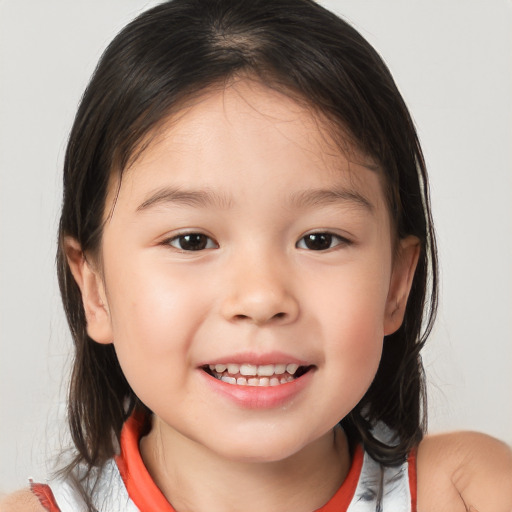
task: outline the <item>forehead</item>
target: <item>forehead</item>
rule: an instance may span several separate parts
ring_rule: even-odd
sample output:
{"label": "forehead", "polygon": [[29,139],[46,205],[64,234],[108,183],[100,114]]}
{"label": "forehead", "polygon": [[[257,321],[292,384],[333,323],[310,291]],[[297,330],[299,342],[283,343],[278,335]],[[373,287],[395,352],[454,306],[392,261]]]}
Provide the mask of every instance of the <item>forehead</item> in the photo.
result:
{"label": "forehead", "polygon": [[262,187],[262,181],[267,180],[268,187],[263,191],[269,195],[274,188],[287,182],[290,187],[298,189],[344,187],[372,196],[373,202],[381,200],[380,171],[374,162],[355,148],[334,124],[307,105],[253,80],[245,79],[232,82],[224,87],[210,90],[188,102],[175,114],[167,118],[145,141],[144,148],[123,175],[119,199],[126,199],[128,194],[137,200],[150,189],[169,183],[176,187],[222,188],[226,196],[239,194],[241,190],[237,185],[243,184],[246,191]]}

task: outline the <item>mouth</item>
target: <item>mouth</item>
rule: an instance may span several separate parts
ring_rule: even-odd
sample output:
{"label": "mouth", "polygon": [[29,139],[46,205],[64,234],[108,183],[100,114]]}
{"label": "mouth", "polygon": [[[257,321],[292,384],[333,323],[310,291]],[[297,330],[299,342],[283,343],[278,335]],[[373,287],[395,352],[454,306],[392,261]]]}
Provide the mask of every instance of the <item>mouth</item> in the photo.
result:
{"label": "mouth", "polygon": [[294,363],[284,364],[269,364],[263,365],[243,364],[227,363],[225,364],[206,365],[201,368],[211,376],[228,384],[241,386],[264,387],[277,386],[291,382],[299,378],[309,372],[313,367],[312,365],[306,366]]}

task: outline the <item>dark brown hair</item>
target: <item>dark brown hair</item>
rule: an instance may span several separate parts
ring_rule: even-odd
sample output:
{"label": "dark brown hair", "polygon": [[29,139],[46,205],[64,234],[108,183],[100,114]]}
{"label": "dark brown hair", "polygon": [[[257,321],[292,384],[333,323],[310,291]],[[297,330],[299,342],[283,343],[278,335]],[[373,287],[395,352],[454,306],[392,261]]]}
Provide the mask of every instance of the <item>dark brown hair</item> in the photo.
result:
{"label": "dark brown hair", "polygon": [[[88,337],[80,290],[71,275],[64,249],[65,236],[76,238],[85,253],[95,253],[100,247],[107,190],[112,173],[121,173],[142,143],[155,127],[189,98],[242,73],[301,100],[332,120],[333,126],[379,163],[390,210],[398,237],[414,235],[421,241],[421,253],[403,323],[399,330],[385,339],[381,363],[372,385],[358,405],[340,422],[355,439],[362,440],[371,456],[387,465],[400,461],[421,439],[424,431],[425,403],[424,377],[419,353],[432,326],[437,304],[437,273],[436,250],[429,204],[427,176],[423,156],[411,117],[385,64],[368,42],[351,26],[311,0],[172,0],[145,12],[121,31],[104,53],[82,99],[69,139],[64,166],[64,196],[59,234],[58,273],[63,301],[76,349],[69,396],[69,422],[77,454],[70,467],[83,462],[88,468],[99,467],[114,454],[123,422],[135,408],[144,409],[124,377],[112,345],[99,345]],[[371,427],[381,420],[397,433],[397,443],[389,446],[373,438]]]}

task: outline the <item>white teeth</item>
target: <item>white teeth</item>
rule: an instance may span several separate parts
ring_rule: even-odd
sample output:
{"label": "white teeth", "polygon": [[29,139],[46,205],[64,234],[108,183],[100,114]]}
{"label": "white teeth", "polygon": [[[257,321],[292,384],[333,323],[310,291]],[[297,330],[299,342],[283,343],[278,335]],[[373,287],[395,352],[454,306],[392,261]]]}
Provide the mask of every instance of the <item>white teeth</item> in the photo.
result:
{"label": "white teeth", "polygon": [[240,366],[240,374],[246,376],[253,376],[257,375],[257,371],[258,367],[254,365],[248,364],[244,364]]}
{"label": "white teeth", "polygon": [[227,370],[227,374],[234,375],[268,377],[275,375],[283,375],[285,372],[293,376],[299,367],[299,365],[294,363],[287,364],[265,365],[242,364],[242,365],[231,363],[226,364],[221,364],[209,365],[209,369],[218,373],[222,373]]}
{"label": "white teeth", "polygon": [[227,364],[227,370],[229,374],[235,375],[239,373],[240,369],[240,365],[234,364]]}
{"label": "white teeth", "polygon": [[276,365],[275,366],[275,374],[280,375],[284,373],[285,373],[287,364],[278,364]]}
{"label": "white teeth", "polygon": [[244,386],[275,386],[293,381],[296,373],[300,365],[295,363],[283,364],[277,364],[257,365],[246,363],[240,365],[233,363],[221,364],[209,365],[210,372],[213,372],[214,376],[226,383]]}
{"label": "white teeth", "polygon": [[297,370],[299,366],[300,365],[294,364],[289,364],[286,366],[286,370],[288,374],[294,375]]}
{"label": "white teeth", "polygon": [[228,375],[217,376],[220,380],[229,384],[235,384],[241,386],[248,386],[261,387],[276,386],[294,381],[294,377],[291,375],[287,375],[280,378],[276,376],[271,378],[265,377],[254,377],[250,378],[242,377],[235,378]]}
{"label": "white teeth", "polygon": [[274,373],[274,365],[260,365],[262,366],[258,366],[257,376],[266,376],[268,377],[273,375]]}

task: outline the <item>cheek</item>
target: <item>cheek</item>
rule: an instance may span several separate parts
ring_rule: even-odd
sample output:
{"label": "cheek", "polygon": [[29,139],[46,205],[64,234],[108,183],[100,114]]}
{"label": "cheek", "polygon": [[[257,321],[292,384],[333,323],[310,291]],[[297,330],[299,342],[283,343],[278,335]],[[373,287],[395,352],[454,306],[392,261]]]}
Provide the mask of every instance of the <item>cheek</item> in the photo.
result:
{"label": "cheek", "polygon": [[337,332],[341,339],[358,340],[364,345],[363,340],[375,340],[382,341],[384,334],[384,323],[389,283],[390,272],[384,272],[379,269],[379,262],[373,266],[365,267],[360,271],[354,270],[341,274],[339,278],[326,283],[321,299],[318,293],[316,302],[324,312],[325,324],[331,331],[331,336],[335,337]]}
{"label": "cheek", "polygon": [[[383,333],[381,327],[370,320],[368,314],[362,315],[352,314],[348,311],[340,316],[333,327],[332,336],[329,337],[329,344],[326,353],[328,372],[330,381],[336,390],[333,407],[343,406],[338,415],[339,420],[353,409],[365,394],[373,381],[378,370],[381,359],[383,346]],[[344,396],[346,401],[338,398]]]}
{"label": "cheek", "polygon": [[332,330],[326,337],[329,345],[327,356],[331,358],[344,368],[344,371],[348,374],[363,378],[363,380],[372,379],[377,370],[381,356],[384,336],[382,322],[375,321],[372,315],[371,306],[366,302],[367,309],[363,313],[349,308],[339,314],[332,323]]}
{"label": "cheek", "polygon": [[377,371],[380,362],[383,346],[385,309],[388,287],[389,272],[382,272],[377,261],[375,265],[366,267],[360,271],[355,271],[348,273],[331,283],[322,301],[317,302],[317,307],[322,319],[318,326],[326,343],[326,360],[332,364],[331,369],[336,372],[334,377],[344,389],[351,389],[355,396],[361,397],[370,385]]}
{"label": "cheek", "polygon": [[155,349],[162,338],[174,338],[182,327],[182,322],[178,321],[185,310],[190,312],[190,305],[198,299],[193,275],[187,275],[177,272],[171,272],[165,266],[140,258],[141,261],[122,261],[106,275],[107,281],[107,294],[110,289],[113,293],[108,295],[109,306],[116,342],[123,343],[127,340],[135,344],[143,344],[148,348],[155,343]]}
{"label": "cheek", "polygon": [[106,274],[107,288],[109,306],[114,336],[114,345],[123,371],[135,391],[143,399],[146,385],[164,385],[168,381],[171,373],[177,378],[185,378],[185,369],[190,362],[190,348],[199,322],[197,315],[207,307],[207,293],[197,294],[198,284],[194,276],[181,273],[170,273],[168,268],[160,268],[156,263],[125,261],[118,261],[116,267]]}

